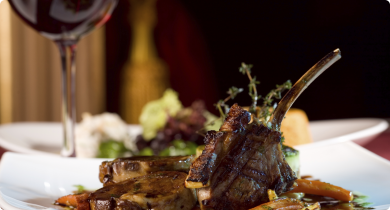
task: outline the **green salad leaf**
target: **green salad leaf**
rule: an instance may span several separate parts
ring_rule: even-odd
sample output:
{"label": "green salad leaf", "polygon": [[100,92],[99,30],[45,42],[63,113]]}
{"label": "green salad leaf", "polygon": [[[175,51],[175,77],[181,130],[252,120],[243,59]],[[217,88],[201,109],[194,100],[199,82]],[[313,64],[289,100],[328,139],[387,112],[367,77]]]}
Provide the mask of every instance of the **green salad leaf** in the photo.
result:
{"label": "green salad leaf", "polygon": [[204,111],[203,115],[205,116],[207,120],[205,124],[205,130],[208,131],[213,130],[218,131],[222,125],[223,123],[223,119],[219,117],[218,117],[211,113],[207,111]]}
{"label": "green salad leaf", "polygon": [[123,142],[120,142],[112,140],[108,140],[100,143],[98,154],[98,158],[113,158],[122,157],[129,151],[125,146]]}
{"label": "green salad leaf", "polygon": [[153,156],[153,154],[154,154],[152,149],[149,147],[147,147],[139,151],[138,155],[141,156]]}
{"label": "green salad leaf", "polygon": [[199,146],[195,143],[190,141],[177,140],[173,140],[175,141],[172,141],[172,146],[168,147],[161,151],[159,155],[162,156],[179,156],[192,155],[196,154],[196,148]]}
{"label": "green salad leaf", "polygon": [[171,89],[167,89],[163,94],[162,98],[150,102],[145,105],[142,110],[139,120],[142,127],[143,131],[142,135],[145,140],[149,141],[156,137],[158,130],[162,129],[165,125],[168,118],[168,115],[173,116],[177,114],[183,107],[183,106],[178,97],[178,93]]}

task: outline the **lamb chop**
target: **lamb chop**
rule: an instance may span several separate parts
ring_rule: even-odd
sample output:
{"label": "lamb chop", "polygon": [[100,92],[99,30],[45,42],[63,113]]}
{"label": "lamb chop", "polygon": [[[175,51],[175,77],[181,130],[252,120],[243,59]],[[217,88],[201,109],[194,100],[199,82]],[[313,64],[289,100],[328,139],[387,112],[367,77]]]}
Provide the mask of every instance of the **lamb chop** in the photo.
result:
{"label": "lamb chop", "polygon": [[195,205],[196,201],[195,189],[189,189],[184,186],[186,176],[190,165],[195,156],[157,157],[142,157],[119,158],[112,161],[104,161],[100,166],[100,170],[99,177],[102,182],[104,187],[92,193],[88,192],[64,196],[56,200],[56,204],[75,207],[79,210],[116,210],[120,209],[125,210],[158,209],[178,209],[189,210]]}
{"label": "lamb chop", "polygon": [[[272,130],[261,124],[252,123],[248,124],[250,114],[235,103],[231,108],[227,119],[221,128],[219,132],[212,132],[208,133],[207,137],[206,147],[201,156],[192,164],[189,175],[186,181],[188,187],[189,182],[201,182],[206,185],[210,180],[210,186],[206,188],[199,188],[198,195],[202,209],[248,209],[257,205],[268,201],[267,190],[272,189],[279,194],[288,190],[293,184],[296,177],[294,173],[285,160],[281,148],[280,141],[281,137],[280,132]],[[212,154],[212,149],[219,152]],[[203,169],[208,168],[207,174]],[[207,167],[209,163],[211,167]],[[210,177],[210,172],[213,172]]]}
{"label": "lamb chop", "polygon": [[182,172],[174,171],[163,171],[161,172],[151,172],[146,175],[130,179],[114,184],[106,186],[90,194],[89,198],[91,210],[119,210],[117,209],[128,210],[155,209],[156,210],[175,210],[179,209],[184,210],[191,210],[196,203],[196,196],[194,190],[192,189],[185,188],[184,183],[187,174]]}
{"label": "lamb chop", "polygon": [[283,98],[268,122],[264,124],[254,119],[249,125],[251,114],[236,104],[232,106],[224,123],[219,132],[213,131],[208,132],[205,139],[205,148],[202,154],[192,163],[189,174],[186,180],[186,187],[193,188],[199,188],[197,192],[201,209],[227,210],[231,209],[239,210],[249,209],[263,203],[268,202],[267,190],[272,189],[278,194],[289,191],[297,177],[285,160],[281,147],[280,141],[281,139],[280,126],[285,114],[297,98],[310,83],[332,64],[340,58],[340,51],[337,49],[326,56],[310,69],[292,88]]}
{"label": "lamb chop", "polygon": [[171,157],[149,156],[135,156],[137,157],[118,158],[112,161],[105,161],[100,165],[99,170],[99,178],[102,183],[105,186],[127,180],[136,177],[146,175],[147,173],[159,171],[179,171],[184,172],[188,174],[189,168],[195,157],[193,156],[177,156]]}

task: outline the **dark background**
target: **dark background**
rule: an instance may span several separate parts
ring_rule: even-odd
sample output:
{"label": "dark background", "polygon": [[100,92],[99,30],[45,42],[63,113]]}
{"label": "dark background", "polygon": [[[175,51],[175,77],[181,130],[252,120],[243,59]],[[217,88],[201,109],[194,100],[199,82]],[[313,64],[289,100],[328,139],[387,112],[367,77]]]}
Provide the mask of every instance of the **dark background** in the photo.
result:
{"label": "dark background", "polygon": [[[259,1],[251,0],[244,1],[168,0],[158,0],[157,7],[159,20],[154,35],[159,54],[166,61],[171,70],[171,83],[173,88],[179,92],[181,99],[186,107],[195,99],[205,99],[209,109],[213,109],[212,104],[225,97],[229,87],[233,86],[247,88],[233,101],[243,105],[250,105],[250,98],[247,94],[248,79],[237,71],[242,62],[253,64],[253,73],[261,83],[258,88],[261,95],[265,95],[277,84],[281,84],[289,79],[294,83],[313,65],[328,53],[337,48],[341,50],[342,58],[317,79],[300,97],[293,106],[305,110],[311,120],[368,117],[390,118],[390,4],[385,0],[342,0]],[[114,12],[112,19],[107,24],[107,109],[111,112],[119,112],[120,77],[123,65],[127,58],[130,45],[131,27],[127,17],[130,5],[128,1],[120,0],[119,6]],[[186,81],[185,75],[201,75],[201,78],[195,78],[191,84]]]}

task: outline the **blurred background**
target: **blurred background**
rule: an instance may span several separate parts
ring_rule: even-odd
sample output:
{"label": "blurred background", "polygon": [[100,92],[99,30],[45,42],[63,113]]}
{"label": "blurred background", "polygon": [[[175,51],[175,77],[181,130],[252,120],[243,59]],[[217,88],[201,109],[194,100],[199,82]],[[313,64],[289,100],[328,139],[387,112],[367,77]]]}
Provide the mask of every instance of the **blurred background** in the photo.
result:
{"label": "blurred background", "polygon": [[[300,97],[293,106],[305,110],[310,120],[370,117],[390,118],[390,3],[385,0],[349,0],[253,1],[225,1],[143,0],[120,0],[111,19],[105,26],[82,39],[78,48],[77,109],[79,121],[83,112],[98,114],[106,111],[117,113],[129,123],[136,123],[142,106],[148,101],[159,98],[168,86],[179,92],[179,97],[185,106],[190,106],[192,102],[198,99],[204,100],[208,110],[216,113],[213,104],[227,96],[226,91],[232,86],[246,88],[231,104],[250,105],[250,98],[247,93],[248,78],[237,71],[242,62],[253,64],[252,74],[261,82],[258,87],[260,94],[264,96],[277,85],[289,80],[294,83],[313,65],[328,53],[337,48],[341,50],[342,58],[317,79]],[[27,27],[10,10],[8,2],[4,1],[0,5],[0,123],[20,121],[60,121],[60,59],[54,44]]]}

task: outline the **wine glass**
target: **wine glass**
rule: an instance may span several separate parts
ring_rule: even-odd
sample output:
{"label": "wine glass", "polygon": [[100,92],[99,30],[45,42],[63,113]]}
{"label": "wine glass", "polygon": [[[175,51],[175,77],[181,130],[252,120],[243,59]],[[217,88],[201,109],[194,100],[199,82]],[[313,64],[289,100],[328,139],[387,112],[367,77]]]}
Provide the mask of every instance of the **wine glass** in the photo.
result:
{"label": "wine glass", "polygon": [[76,71],[75,64],[75,56],[78,40],[92,30],[101,26],[110,19],[113,10],[117,4],[117,0],[9,0],[10,5],[20,18],[21,18],[30,26],[44,36],[55,42],[59,49],[61,57],[62,69],[62,121],[64,130],[63,135],[64,140],[61,155],[67,157],[76,157],[75,140],[75,119],[76,115],[75,104],[75,75]]}

